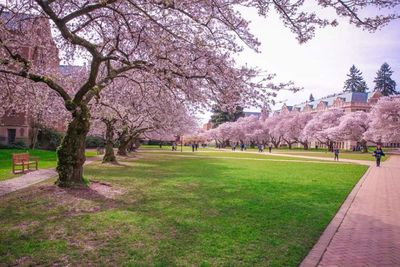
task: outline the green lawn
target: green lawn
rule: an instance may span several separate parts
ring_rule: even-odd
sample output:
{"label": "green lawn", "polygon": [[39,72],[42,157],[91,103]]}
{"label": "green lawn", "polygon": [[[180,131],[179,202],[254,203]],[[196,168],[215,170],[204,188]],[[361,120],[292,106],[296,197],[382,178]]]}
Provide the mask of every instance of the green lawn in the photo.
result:
{"label": "green lawn", "polygon": [[[219,158],[211,154],[197,158],[172,156],[167,153],[141,152],[131,159],[123,161],[119,166],[94,163],[85,167],[85,177],[109,183],[112,187],[102,186],[103,190],[60,190],[50,181],[4,196],[0,198],[0,262],[5,265],[60,265],[169,266],[297,266],[318,238],[354,185],[366,170],[366,165],[262,161],[254,159]],[[237,153],[246,157],[245,153]]]}
{"label": "green lawn", "polygon": [[211,157],[220,159],[229,158],[246,159],[269,160],[280,161],[284,160],[307,161],[313,161],[313,159],[302,158],[298,158],[287,156],[288,157],[282,156],[275,156],[271,154],[265,153],[249,153],[238,151],[233,152],[229,150],[224,150],[200,149],[196,152],[192,153],[194,152],[187,150],[182,152],[178,151],[176,152],[172,151],[160,150],[143,150],[143,152],[150,153],[157,153],[158,155],[162,155],[174,157],[174,156],[179,157]]}
{"label": "green lawn", "polygon": [[[0,149],[0,181],[8,179],[17,176],[12,173],[12,153],[23,153],[28,152],[30,155],[40,157],[39,166],[40,169],[50,168],[54,168],[57,163],[57,157],[55,151],[38,150],[24,149],[26,150],[8,149]],[[87,157],[95,156],[97,152],[93,150],[89,150],[85,153]]]}

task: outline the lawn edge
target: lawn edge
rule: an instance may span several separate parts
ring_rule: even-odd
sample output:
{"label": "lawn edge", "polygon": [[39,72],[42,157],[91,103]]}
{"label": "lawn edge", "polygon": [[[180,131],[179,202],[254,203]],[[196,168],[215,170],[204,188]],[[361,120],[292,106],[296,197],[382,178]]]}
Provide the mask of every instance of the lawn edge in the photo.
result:
{"label": "lawn edge", "polygon": [[305,256],[299,266],[300,267],[313,267],[318,266],[321,260],[333,238],[341,225],[357,195],[365,181],[367,176],[370,172],[373,166],[370,166],[359,180],[340,207],[339,209],[319,238],[307,255]]}

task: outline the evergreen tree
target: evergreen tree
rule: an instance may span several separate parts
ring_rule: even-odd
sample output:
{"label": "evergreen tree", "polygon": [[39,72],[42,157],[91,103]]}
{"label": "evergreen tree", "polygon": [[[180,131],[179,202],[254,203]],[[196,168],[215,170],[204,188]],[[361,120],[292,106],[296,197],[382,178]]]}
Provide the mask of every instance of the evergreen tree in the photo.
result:
{"label": "evergreen tree", "polygon": [[348,78],[345,82],[344,88],[344,92],[366,92],[368,89],[363,77],[362,76],[362,72],[359,70],[353,65],[350,69],[350,73],[346,75],[348,76]]}
{"label": "evergreen tree", "polygon": [[382,93],[385,96],[393,95],[395,94],[399,94],[399,93],[396,89],[396,83],[395,81],[391,79],[391,74],[392,76],[393,72],[390,67],[387,63],[384,63],[378,71],[377,74],[376,78],[374,79],[375,85],[374,91],[378,91]]}
{"label": "evergreen tree", "polygon": [[211,121],[213,125],[214,128],[218,127],[222,123],[230,121],[231,122],[235,121],[239,118],[244,116],[243,109],[242,107],[238,106],[232,110],[224,110],[222,109],[218,106],[214,106],[212,109]]}
{"label": "evergreen tree", "polygon": [[310,102],[316,101],[315,100],[312,94],[310,94],[309,99]]}

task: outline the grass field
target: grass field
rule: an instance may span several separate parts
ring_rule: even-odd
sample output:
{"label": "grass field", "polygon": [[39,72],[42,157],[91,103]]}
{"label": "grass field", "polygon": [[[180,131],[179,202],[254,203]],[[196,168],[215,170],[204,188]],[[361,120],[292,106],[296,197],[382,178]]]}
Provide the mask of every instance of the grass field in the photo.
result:
{"label": "grass field", "polygon": [[87,190],[65,190],[57,188],[50,181],[4,196],[0,198],[0,262],[6,265],[64,265],[169,266],[297,266],[318,238],[354,185],[368,168],[362,165],[258,160],[242,152],[231,158],[220,158],[211,153],[196,158],[171,156],[172,153],[141,151],[133,159],[121,161],[121,165],[107,165],[96,163],[85,166],[85,178],[110,183],[112,187],[95,183]]}
{"label": "grass field", "polygon": [[[23,153],[28,152],[30,155],[35,156],[40,158],[39,165],[39,169],[52,168],[56,167],[57,161],[57,156],[55,151],[38,150],[24,149],[26,150],[8,149],[0,149],[0,181],[8,179],[17,176],[12,173],[12,153]],[[87,157],[95,156],[97,152],[93,151],[87,151],[86,154]]]}

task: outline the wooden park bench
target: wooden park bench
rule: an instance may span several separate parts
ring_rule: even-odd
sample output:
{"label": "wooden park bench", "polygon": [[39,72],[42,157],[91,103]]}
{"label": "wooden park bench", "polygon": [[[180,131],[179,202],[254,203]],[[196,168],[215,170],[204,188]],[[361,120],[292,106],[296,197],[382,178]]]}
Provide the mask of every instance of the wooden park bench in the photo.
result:
{"label": "wooden park bench", "polygon": [[39,158],[37,157],[32,157],[27,153],[20,153],[16,154],[13,154],[12,157],[12,161],[13,167],[12,165],[13,173],[16,174],[16,167],[19,167],[20,165],[22,173],[25,173],[25,169],[29,171],[31,166],[34,165],[36,170],[38,170],[38,164]]}

